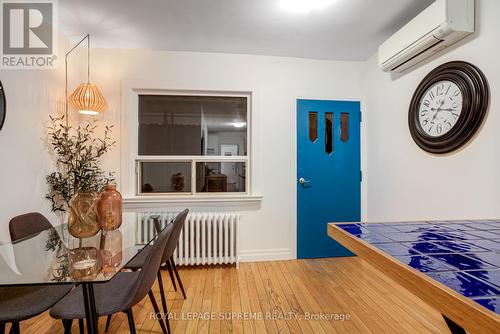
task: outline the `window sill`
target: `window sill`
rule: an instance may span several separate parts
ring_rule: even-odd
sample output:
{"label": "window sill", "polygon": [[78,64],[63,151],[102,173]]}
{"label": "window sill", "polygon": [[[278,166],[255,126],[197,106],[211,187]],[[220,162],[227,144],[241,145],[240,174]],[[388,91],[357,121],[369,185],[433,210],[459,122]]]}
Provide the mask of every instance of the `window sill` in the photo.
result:
{"label": "window sill", "polygon": [[124,197],[123,200],[124,209],[136,210],[137,209],[156,209],[178,207],[192,207],[201,208],[205,207],[212,208],[219,208],[223,207],[227,208],[244,209],[251,209],[256,207],[260,207],[263,197],[259,195],[239,195],[211,196],[207,195],[194,197],[190,196],[182,197],[158,196],[136,196]]}

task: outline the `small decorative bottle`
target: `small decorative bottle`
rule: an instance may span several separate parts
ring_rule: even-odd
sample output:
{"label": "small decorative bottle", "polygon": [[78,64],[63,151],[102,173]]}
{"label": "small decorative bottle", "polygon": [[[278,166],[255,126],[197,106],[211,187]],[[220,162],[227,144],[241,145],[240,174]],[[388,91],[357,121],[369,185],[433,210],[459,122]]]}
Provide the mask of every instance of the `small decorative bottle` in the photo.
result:
{"label": "small decorative bottle", "polygon": [[97,211],[98,215],[98,219],[101,225],[101,228],[106,231],[109,231],[117,229],[121,226],[122,222],[122,197],[120,193],[116,190],[116,184],[108,184],[104,189],[100,196]]}

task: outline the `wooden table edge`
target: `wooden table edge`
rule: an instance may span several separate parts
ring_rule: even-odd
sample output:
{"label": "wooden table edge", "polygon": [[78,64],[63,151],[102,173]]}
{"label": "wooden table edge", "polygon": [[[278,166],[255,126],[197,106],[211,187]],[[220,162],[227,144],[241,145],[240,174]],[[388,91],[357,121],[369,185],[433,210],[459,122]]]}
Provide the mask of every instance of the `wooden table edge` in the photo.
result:
{"label": "wooden table edge", "polygon": [[[439,311],[444,315],[458,324],[471,333],[498,333],[500,330],[500,316],[457,292],[450,288],[415,269],[401,262],[370,244],[354,236],[335,225],[343,223],[329,223],[327,230],[329,236],[333,239],[383,272]],[[453,303],[449,304],[452,299]]]}

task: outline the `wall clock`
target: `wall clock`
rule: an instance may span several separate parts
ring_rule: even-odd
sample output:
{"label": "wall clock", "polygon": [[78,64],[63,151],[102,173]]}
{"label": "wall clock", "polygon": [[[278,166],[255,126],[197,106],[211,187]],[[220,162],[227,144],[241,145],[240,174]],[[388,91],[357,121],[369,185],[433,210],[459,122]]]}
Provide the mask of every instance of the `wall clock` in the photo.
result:
{"label": "wall clock", "polygon": [[0,82],[0,131],[2,128],[5,120],[6,112],[6,101],[5,94],[1,81]]}
{"label": "wall clock", "polygon": [[451,152],[461,147],[471,139],[480,127],[487,112],[489,101],[489,86],[484,74],[475,66],[469,63],[461,61],[452,61],[439,66],[429,73],[418,86],[411,101],[408,120],[411,135],[417,145],[424,150],[436,154]]}

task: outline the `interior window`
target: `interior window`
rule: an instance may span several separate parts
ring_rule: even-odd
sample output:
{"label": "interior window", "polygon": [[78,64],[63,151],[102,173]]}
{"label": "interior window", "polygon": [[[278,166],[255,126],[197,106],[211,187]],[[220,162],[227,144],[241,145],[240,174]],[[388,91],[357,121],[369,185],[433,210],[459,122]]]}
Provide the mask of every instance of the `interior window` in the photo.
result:
{"label": "interior window", "polygon": [[[239,193],[247,191],[247,167],[248,163],[247,144],[248,96],[236,96],[156,95],[140,94],[139,98],[138,115],[139,120],[138,139],[138,194],[144,194],[189,193],[187,194],[203,193],[232,192]],[[204,161],[209,156],[211,161]]]}
{"label": "interior window", "polygon": [[349,113],[347,113],[343,112],[342,114],[341,112],[341,135],[340,137],[343,142],[347,142],[349,139]]}
{"label": "interior window", "polygon": [[311,142],[315,142],[318,138],[318,113],[316,112],[309,112],[309,138]]}
{"label": "interior window", "polygon": [[247,128],[247,99],[242,97],[179,96],[163,95],[139,95],[139,155],[146,156],[190,155],[195,156],[214,156],[227,155],[222,150],[223,145],[230,145],[234,147],[232,152],[234,156],[246,156]]}
{"label": "interior window", "polygon": [[141,162],[141,175],[140,184],[141,192],[146,194],[163,193],[174,193],[191,192],[191,162]]}
{"label": "interior window", "polygon": [[198,162],[196,166],[197,192],[246,192],[246,162]]}
{"label": "interior window", "polygon": [[326,112],[325,115],[325,152],[330,155],[333,151],[333,113],[331,112]]}

